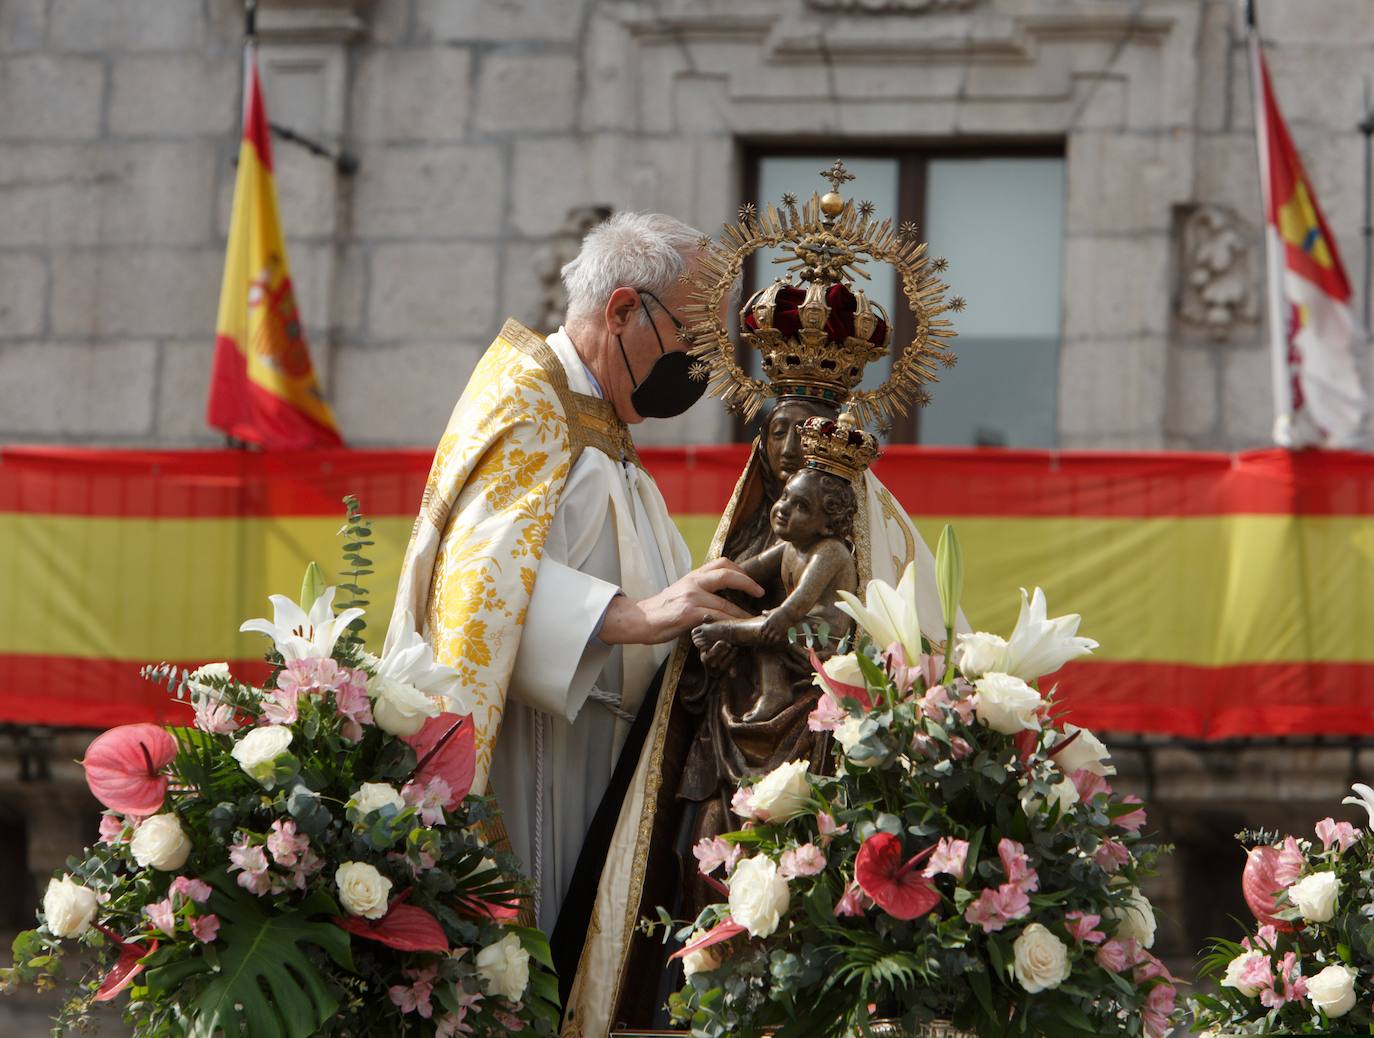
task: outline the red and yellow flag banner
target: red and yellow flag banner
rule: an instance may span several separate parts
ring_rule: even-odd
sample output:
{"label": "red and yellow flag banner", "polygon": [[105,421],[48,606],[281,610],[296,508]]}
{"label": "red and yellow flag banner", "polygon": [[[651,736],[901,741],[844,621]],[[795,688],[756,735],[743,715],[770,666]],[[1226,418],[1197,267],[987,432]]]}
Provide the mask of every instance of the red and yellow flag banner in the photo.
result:
{"label": "red and yellow flag banner", "polygon": [[[1070,454],[893,447],[878,461],[878,471],[933,545],[944,522],[956,524],[966,560],[965,610],[974,626],[1007,635],[1016,620],[1019,586],[1045,588],[1052,614],[1080,612],[1083,633],[1102,643],[1096,654],[1054,677],[1071,719],[1095,728],[1204,738],[1307,733],[1374,735],[1374,456],[1350,453],[1264,451],[1245,454]],[[371,637],[379,639],[431,458],[428,451],[152,452],[11,448],[0,450],[0,721],[90,728],[172,715],[166,694],[137,677],[141,664],[166,660],[189,666],[217,660],[254,661],[263,639],[237,633],[243,619],[268,614],[268,593],[294,594],[307,561],[314,559],[338,582],[343,495],[355,493],[374,522]],[[746,456],[742,446],[643,449],[642,453],[697,558],[701,557]]]}
{"label": "red and yellow flag banner", "polygon": [[1332,235],[1279,108],[1257,33],[1252,30],[1250,42],[1253,80],[1256,94],[1256,121],[1265,212],[1268,265],[1268,298],[1276,416],[1274,440],[1282,446],[1358,447],[1365,442],[1367,401],[1356,356],[1366,339],[1353,313],[1351,288]]}
{"label": "red and yellow flag banner", "polygon": [[342,443],[331,410],[321,394],[296,304],[278,211],[269,130],[253,44],[246,46],[243,131],[219,307],[215,353],[206,421],[237,439],[275,451],[338,446]]}

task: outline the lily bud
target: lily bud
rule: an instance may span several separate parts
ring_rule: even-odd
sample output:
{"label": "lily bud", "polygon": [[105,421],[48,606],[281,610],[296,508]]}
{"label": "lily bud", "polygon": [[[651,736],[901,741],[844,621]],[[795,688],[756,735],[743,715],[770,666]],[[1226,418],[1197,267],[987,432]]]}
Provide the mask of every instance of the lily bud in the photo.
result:
{"label": "lily bud", "polygon": [[304,574],[300,595],[300,606],[302,610],[308,613],[316,601],[325,591],[327,586],[321,570],[315,562],[311,560]]}
{"label": "lily bud", "polygon": [[953,629],[962,592],[964,573],[962,550],[952,525],[946,524],[939,539],[936,555],[937,585],[942,608],[944,622],[947,629]]}

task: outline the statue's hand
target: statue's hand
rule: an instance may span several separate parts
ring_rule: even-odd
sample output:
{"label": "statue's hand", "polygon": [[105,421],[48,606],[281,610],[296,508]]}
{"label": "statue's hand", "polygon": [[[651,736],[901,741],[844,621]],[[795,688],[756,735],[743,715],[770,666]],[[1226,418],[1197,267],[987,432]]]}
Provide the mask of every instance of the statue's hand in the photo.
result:
{"label": "statue's hand", "polygon": [[787,644],[789,629],[794,626],[790,616],[783,609],[776,609],[767,612],[762,623],[761,634],[765,644],[778,646]]}
{"label": "statue's hand", "polygon": [[738,651],[738,647],[724,641],[719,641],[700,654],[702,663],[708,670],[717,671],[723,671],[731,667]]}

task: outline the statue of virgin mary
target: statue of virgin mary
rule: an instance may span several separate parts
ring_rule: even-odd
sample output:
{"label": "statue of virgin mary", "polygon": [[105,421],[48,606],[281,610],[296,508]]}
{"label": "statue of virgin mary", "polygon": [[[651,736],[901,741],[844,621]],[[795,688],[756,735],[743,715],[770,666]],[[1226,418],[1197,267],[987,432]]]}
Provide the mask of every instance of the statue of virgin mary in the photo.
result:
{"label": "statue of virgin mary", "polygon": [[[771,206],[759,217],[747,206],[738,225],[727,225],[720,244],[706,239],[696,305],[688,309],[700,377],[710,378],[713,392],[751,419],[771,400],[771,408],[718,526],[707,557],[745,561],[774,545],[768,514],[786,481],[802,463],[797,426],[814,415],[835,419],[842,405],[863,420],[886,421],[922,394],[953,333],[942,314],[963,304],[944,300],[938,272],[910,231],[871,221],[871,206],[843,201],[837,190],[848,174],[836,162],[830,191],[799,208],[786,198],[783,213]],[[677,918],[692,918],[705,898],[691,849],[698,840],[740,827],[729,801],[742,776],[762,774],[789,760],[805,759],[820,767],[825,743],[806,724],[819,695],[806,656],[791,647],[738,649],[727,665],[705,666],[690,638],[683,636],[670,659],[657,701],[644,704],[590,835],[554,936],[555,949],[581,946],[580,956],[559,963],[564,972],[576,961],[561,1033],[568,1038],[603,1038],[613,1030],[659,1025],[668,992],[680,986],[671,975],[663,942],[639,924],[663,907]],[[908,564],[915,563],[917,608],[924,637],[935,647],[946,641],[931,552],[891,492],[869,471],[856,484],[853,548],[861,587],[874,577],[895,585]],[[888,354],[892,322],[852,284],[855,268],[872,260],[895,265],[917,317],[917,337],[896,357],[889,379],[877,390],[858,390],[866,364]],[[778,245],[795,257],[794,278],[778,280],[750,299],[739,316],[744,345],[760,350],[764,379],[751,378],[737,365],[733,340],[719,318],[720,306],[752,251]],[[793,691],[782,708],[763,718],[755,708],[763,682],[787,682]],[[754,611],[778,605],[783,589],[772,586],[764,599],[739,603]]]}

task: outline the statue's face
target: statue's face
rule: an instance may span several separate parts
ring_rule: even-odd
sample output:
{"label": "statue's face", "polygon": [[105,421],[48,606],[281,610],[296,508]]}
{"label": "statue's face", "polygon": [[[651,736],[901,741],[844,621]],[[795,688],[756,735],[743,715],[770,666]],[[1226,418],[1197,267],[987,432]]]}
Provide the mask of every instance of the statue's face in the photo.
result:
{"label": "statue's face", "polygon": [[773,532],[781,539],[797,545],[808,545],[830,534],[830,521],[824,507],[824,493],[819,473],[803,469],[788,480],[780,497],[771,510],[770,517]]}
{"label": "statue's face", "polygon": [[810,417],[821,416],[835,419],[837,412],[835,408],[826,404],[798,399],[785,399],[776,405],[771,413],[763,434],[764,453],[770,470],[777,479],[785,481],[802,467],[801,445],[798,425]]}

